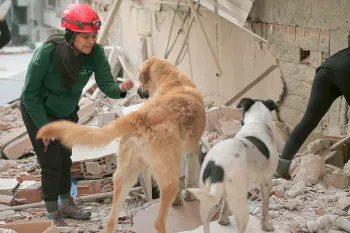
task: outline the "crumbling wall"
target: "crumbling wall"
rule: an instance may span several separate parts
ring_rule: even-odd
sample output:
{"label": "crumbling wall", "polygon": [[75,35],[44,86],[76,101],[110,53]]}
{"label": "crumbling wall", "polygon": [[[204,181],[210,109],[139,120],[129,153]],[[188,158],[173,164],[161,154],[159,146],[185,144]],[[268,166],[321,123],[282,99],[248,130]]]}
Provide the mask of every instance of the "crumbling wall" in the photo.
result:
{"label": "crumbling wall", "polygon": [[[196,22],[194,22],[180,63],[178,67],[195,81],[206,102],[214,101],[219,106],[225,103],[270,66],[276,63],[276,59],[269,53],[262,51],[253,36],[245,32],[230,22],[202,6],[200,10],[201,19],[210,42],[219,61],[223,72],[221,77],[216,77],[216,66],[204,41]],[[142,61],[141,53],[145,41],[149,57],[155,55],[164,58],[170,32],[171,31],[168,49],[173,44],[184,19],[190,7],[181,4],[174,19],[176,4],[160,4],[155,1],[135,1],[123,1],[109,34],[109,43],[119,46],[126,68],[133,78],[137,77],[137,70]],[[254,98],[271,98],[278,101],[283,92],[283,83],[281,77],[281,70],[277,67],[272,73],[245,95]],[[174,63],[180,50],[189,21],[187,20],[168,58]],[[108,11],[104,12],[102,4],[110,6],[111,0],[93,1],[92,6],[97,9],[102,17],[106,18]]]}
{"label": "crumbling wall", "polygon": [[[308,1],[292,0],[261,0],[255,1],[250,14],[255,23],[252,26],[255,32],[268,39],[269,43],[261,47],[265,50],[269,52],[277,58],[279,66],[282,71],[282,76],[286,85],[286,94],[282,103],[281,110],[281,119],[285,121],[290,127],[294,127],[302,118],[310,94],[312,81],[314,77],[315,70],[325,58],[348,46],[350,16],[348,13],[350,9],[350,5],[348,1],[329,0],[312,0]],[[330,110],[321,121],[317,129],[333,136],[337,136],[346,134],[348,121],[347,114],[348,105],[344,98],[340,97],[335,101]],[[303,59],[300,57],[309,52],[310,56]]]}

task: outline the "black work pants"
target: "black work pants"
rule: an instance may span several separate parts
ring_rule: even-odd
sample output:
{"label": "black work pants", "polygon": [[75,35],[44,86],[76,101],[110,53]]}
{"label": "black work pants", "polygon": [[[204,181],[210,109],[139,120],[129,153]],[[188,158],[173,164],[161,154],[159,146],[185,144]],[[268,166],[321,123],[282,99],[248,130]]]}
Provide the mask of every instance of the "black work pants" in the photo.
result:
{"label": "black work pants", "polygon": [[[59,195],[64,194],[70,193],[71,183],[71,177],[70,172],[72,164],[71,155],[72,155],[72,151],[63,146],[59,141],[55,140],[49,144],[47,152],[44,152],[44,145],[41,139],[37,140],[36,137],[38,129],[30,117],[22,100],[20,106],[22,117],[30,139],[34,150],[38,159],[41,170],[42,194],[44,201],[57,201]],[[70,115],[64,118],[60,118],[49,116],[48,117],[50,121],[62,120],[62,119],[71,121],[77,123],[79,119],[77,113],[75,112]]]}

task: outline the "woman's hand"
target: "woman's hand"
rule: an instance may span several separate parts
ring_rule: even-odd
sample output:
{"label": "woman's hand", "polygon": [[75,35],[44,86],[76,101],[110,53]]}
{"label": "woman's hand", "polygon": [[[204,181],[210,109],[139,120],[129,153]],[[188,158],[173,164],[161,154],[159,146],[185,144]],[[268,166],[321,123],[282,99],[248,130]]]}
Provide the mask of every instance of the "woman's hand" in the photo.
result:
{"label": "woman's hand", "polygon": [[131,80],[127,80],[123,82],[122,82],[119,87],[122,92],[124,92],[130,90],[134,85],[133,81]]}

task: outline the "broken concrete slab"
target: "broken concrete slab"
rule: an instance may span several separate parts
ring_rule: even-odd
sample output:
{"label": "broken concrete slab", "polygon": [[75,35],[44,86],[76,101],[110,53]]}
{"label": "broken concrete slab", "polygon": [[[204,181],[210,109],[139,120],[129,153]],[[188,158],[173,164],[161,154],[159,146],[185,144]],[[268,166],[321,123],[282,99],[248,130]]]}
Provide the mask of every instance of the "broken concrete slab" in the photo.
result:
{"label": "broken concrete slab", "polygon": [[224,107],[215,107],[210,109],[206,111],[206,126],[205,131],[213,132],[217,131],[215,129],[215,123],[219,121],[220,119],[225,118],[225,121],[235,121],[235,120],[239,121],[242,117],[242,113],[236,109],[226,107],[222,106]]}
{"label": "broken concrete slab", "polygon": [[[200,225],[199,206],[199,202],[195,201],[190,202],[184,202],[182,206],[171,207],[168,214],[166,226],[167,233],[176,233],[182,231],[194,229]],[[151,233],[157,233],[153,225],[157,215],[159,207],[159,201],[158,203],[153,204],[147,208],[138,212],[134,217],[134,225],[129,229],[134,232]]]}
{"label": "broken concrete slab", "polygon": [[[231,222],[232,223],[226,226],[223,226],[218,223],[218,221],[214,221],[210,223],[210,226],[211,232],[229,233],[233,233],[237,232],[235,219],[234,216],[230,216],[229,218]],[[261,229],[260,220],[256,217],[250,215],[249,218],[248,226],[246,232],[247,233],[263,233],[267,232]],[[199,226],[199,227],[193,230],[182,231],[177,233],[203,233],[203,226]],[[270,232],[277,233],[290,233],[289,228],[284,229],[280,227],[275,227],[275,230]]]}
{"label": "broken concrete slab", "polygon": [[0,194],[3,195],[7,195],[12,196],[14,192],[14,191],[18,186],[19,184],[16,179],[8,178],[4,178],[6,179],[0,179]]}
{"label": "broken concrete slab", "polygon": [[20,137],[12,141],[7,145],[6,146],[3,152],[5,152],[4,153],[8,159],[17,159],[24,155],[24,154],[29,152],[34,149],[33,148],[29,138],[28,134],[25,134]]}

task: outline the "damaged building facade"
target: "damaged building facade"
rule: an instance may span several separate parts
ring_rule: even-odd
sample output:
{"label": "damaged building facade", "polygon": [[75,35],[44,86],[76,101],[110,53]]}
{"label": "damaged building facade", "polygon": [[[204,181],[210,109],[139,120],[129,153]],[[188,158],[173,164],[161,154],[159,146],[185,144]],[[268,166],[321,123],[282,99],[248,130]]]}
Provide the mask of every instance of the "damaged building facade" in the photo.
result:
{"label": "damaged building facade", "polygon": [[[166,57],[172,61],[177,62],[179,67],[192,78],[202,93],[206,102],[214,101],[216,105],[222,105],[260,75],[270,64],[278,64],[277,68],[244,95],[256,98],[270,98],[281,101],[280,118],[291,130],[301,119],[306,108],[310,92],[315,70],[325,58],[348,46],[349,28],[349,17],[347,13],[350,9],[350,4],[346,1],[327,0],[321,1],[278,1],[274,0],[244,1],[226,1],[232,4],[251,3],[251,7],[246,21],[243,26],[268,41],[267,43],[247,32],[229,20],[203,6],[199,10],[202,23],[222,72],[221,77],[216,77],[217,68],[205,41],[196,22],[190,25],[189,8],[186,0],[160,0],[156,1],[146,0],[123,1],[109,34],[109,43],[119,46],[121,55],[124,59],[124,67],[131,78],[136,78],[138,68],[144,56],[154,56]],[[344,98],[340,97],[334,103],[315,131],[334,136],[346,135],[348,122],[348,106]],[[112,4],[111,0],[86,1],[98,12],[105,19]],[[188,38],[182,53],[180,54],[186,31],[191,26]],[[214,1],[200,1],[209,4]]]}

